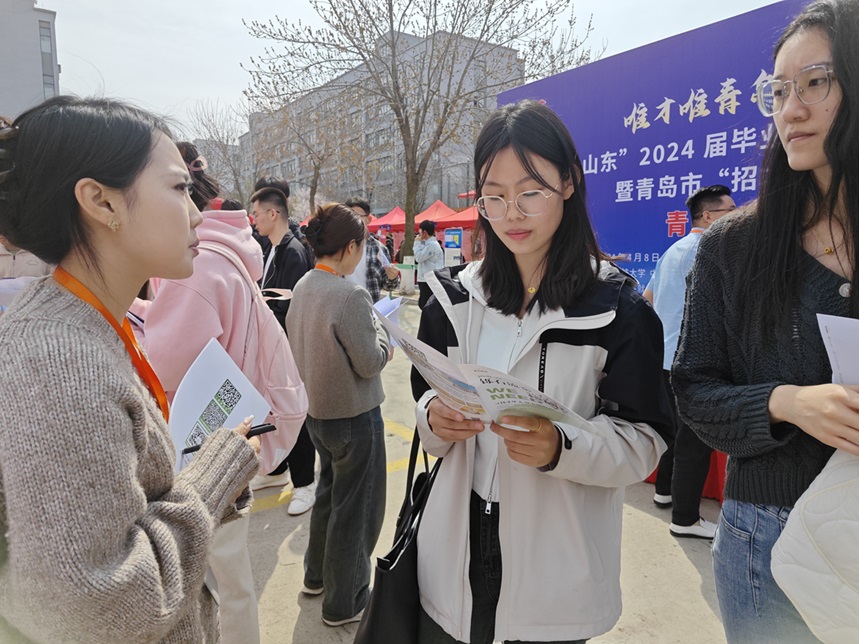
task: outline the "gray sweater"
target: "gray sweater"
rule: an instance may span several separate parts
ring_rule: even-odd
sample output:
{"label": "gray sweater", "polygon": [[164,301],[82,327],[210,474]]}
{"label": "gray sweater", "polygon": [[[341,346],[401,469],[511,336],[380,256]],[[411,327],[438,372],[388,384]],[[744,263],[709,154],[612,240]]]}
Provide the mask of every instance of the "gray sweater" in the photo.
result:
{"label": "gray sweater", "polygon": [[384,396],[380,374],[388,360],[389,337],[372,313],[372,305],[369,293],[363,288],[347,280],[315,268],[307,273],[294,288],[292,302],[286,320],[288,336],[299,371],[307,390],[309,401],[309,415],[318,419],[350,418],[373,409],[383,402]]}
{"label": "gray sweater", "polygon": [[246,440],[225,429],[216,431],[188,467],[174,477],[175,454],[166,423],[155,401],[138,376],[122,342],[100,314],[48,277],[31,284],[0,323],[0,642],[217,642],[217,608],[203,584],[209,547],[216,527],[248,509],[249,493],[232,502],[257,470],[257,458]]}

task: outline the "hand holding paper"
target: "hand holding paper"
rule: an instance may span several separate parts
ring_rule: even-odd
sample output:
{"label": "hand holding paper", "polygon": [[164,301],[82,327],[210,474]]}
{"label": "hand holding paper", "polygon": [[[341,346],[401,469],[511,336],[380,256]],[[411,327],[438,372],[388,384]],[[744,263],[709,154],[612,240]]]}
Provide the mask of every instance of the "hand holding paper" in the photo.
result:
{"label": "hand holding paper", "polygon": [[[170,428],[177,454],[176,469],[181,470],[194,456],[180,453],[185,448],[201,444],[209,434],[221,427],[240,426],[236,429],[244,435],[250,428],[249,424],[245,430],[241,423],[246,417],[265,419],[270,412],[270,406],[254,387],[219,343],[213,337],[188,370],[178,388],[171,407]],[[259,442],[258,438],[249,439]]]}
{"label": "hand holding paper", "polygon": [[[408,334],[377,311],[380,321],[429,385],[437,394],[441,402],[464,419],[479,420],[485,423],[499,420],[503,416],[515,416],[531,418],[542,418],[551,422],[567,423],[587,432],[600,434],[605,431],[601,426],[589,422],[552,397],[509,375],[481,365],[469,364],[457,364],[433,348]],[[462,425],[458,417],[448,415],[439,420],[442,426],[441,432],[448,432],[449,440],[463,440],[457,432],[468,431],[474,425]],[[448,413],[435,406],[437,414]],[[430,419],[434,432],[438,433],[436,426]]]}
{"label": "hand holding paper", "polygon": [[859,335],[859,320],[817,314],[821,335],[832,366],[832,384],[807,386],[779,385],[773,389],[768,404],[771,423],[789,422],[826,445],[838,448],[859,456],[859,385],[859,345],[856,340]]}
{"label": "hand holding paper", "polygon": [[466,418],[463,414],[447,406],[439,397],[431,401],[427,409],[428,413],[428,420],[434,434],[446,442],[457,442],[471,438],[485,429],[485,422]]}
{"label": "hand holding paper", "polygon": [[561,444],[558,431],[552,423],[542,418],[505,416],[500,419],[503,424],[492,422],[491,427],[492,431],[503,438],[509,457],[514,461],[530,467],[540,468],[554,462],[558,458]]}

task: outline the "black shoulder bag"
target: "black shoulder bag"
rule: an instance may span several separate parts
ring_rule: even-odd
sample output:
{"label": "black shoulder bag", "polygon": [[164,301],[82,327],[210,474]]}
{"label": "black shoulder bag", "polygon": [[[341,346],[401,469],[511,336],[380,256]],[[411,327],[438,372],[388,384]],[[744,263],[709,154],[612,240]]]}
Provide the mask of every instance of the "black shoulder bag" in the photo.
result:
{"label": "black shoulder bag", "polygon": [[417,644],[420,604],[417,571],[417,535],[430,491],[441,464],[440,458],[430,471],[426,452],[423,452],[424,470],[414,478],[420,441],[418,433],[415,429],[408,471],[405,497],[398,516],[393,547],[387,555],[377,559],[373,589],[355,637],[355,644]]}

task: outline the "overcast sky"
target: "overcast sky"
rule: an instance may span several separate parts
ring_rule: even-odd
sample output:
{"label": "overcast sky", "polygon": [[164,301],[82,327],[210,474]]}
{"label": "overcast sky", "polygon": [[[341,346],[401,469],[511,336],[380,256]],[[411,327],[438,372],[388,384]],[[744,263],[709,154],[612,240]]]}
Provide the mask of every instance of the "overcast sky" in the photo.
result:
{"label": "overcast sky", "polygon": [[[319,21],[307,0],[148,0],[144,2],[108,2],[104,0],[39,0],[39,6],[57,11],[56,25],[61,91],[83,95],[99,94],[127,99],[186,123],[188,110],[200,99],[220,99],[225,105],[237,102],[250,77],[239,65],[262,52],[265,44],[249,36],[241,20],[265,20],[277,14],[316,25]],[[591,14],[594,28],[591,38],[593,45],[607,44],[606,57],[773,3],[769,0],[580,0],[574,3],[582,31]]]}

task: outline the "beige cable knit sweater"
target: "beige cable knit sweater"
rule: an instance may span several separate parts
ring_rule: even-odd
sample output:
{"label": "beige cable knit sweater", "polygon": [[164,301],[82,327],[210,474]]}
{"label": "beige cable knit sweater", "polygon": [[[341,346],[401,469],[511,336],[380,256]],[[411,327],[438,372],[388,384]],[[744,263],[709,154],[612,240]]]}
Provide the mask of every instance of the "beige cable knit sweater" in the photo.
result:
{"label": "beige cable knit sweater", "polygon": [[246,440],[225,429],[214,433],[188,468],[174,477],[174,450],[167,426],[154,400],[137,374],[121,341],[100,314],[47,277],[27,287],[0,324],[0,642],[95,642],[217,642],[217,608],[204,584],[208,548],[218,524],[248,510],[249,493],[232,502],[257,470],[257,458]]}

